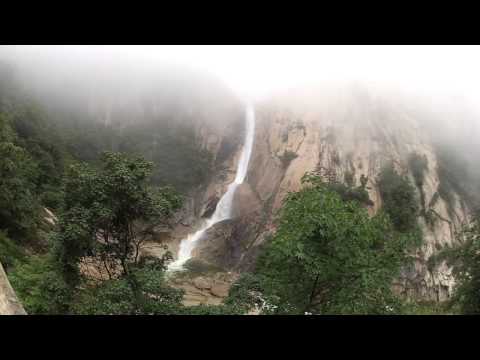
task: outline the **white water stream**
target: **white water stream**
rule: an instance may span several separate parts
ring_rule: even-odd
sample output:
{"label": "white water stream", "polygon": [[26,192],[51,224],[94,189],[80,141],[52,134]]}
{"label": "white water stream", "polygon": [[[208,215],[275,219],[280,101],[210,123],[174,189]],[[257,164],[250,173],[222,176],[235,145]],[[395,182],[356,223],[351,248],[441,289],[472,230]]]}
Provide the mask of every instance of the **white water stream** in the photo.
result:
{"label": "white water stream", "polygon": [[255,123],[255,115],[253,105],[247,105],[246,110],[246,127],[244,144],[238,164],[235,178],[233,182],[229,184],[228,188],[217,204],[215,211],[211,217],[205,221],[199,230],[183,239],[180,244],[177,260],[173,262],[169,265],[168,270],[173,271],[182,269],[185,262],[192,257],[192,252],[198,242],[210,227],[219,222],[230,218],[231,214],[233,199],[237,187],[242,184],[246,176],[252,151],[254,137]]}

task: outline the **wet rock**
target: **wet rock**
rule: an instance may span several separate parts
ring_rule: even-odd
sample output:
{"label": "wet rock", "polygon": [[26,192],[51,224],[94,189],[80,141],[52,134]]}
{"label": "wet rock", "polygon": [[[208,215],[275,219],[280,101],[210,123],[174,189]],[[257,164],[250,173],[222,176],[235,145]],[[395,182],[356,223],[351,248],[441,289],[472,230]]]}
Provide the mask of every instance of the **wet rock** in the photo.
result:
{"label": "wet rock", "polygon": [[262,208],[261,202],[253,191],[248,183],[243,183],[237,187],[236,191],[234,195],[232,212],[234,217],[244,216],[250,213],[258,211]]}
{"label": "wet rock", "polygon": [[224,298],[228,296],[229,288],[230,288],[229,284],[225,283],[217,282],[212,287],[210,291],[213,295],[219,297]]}
{"label": "wet rock", "polygon": [[246,216],[239,218],[227,220],[218,223],[213,226],[206,232],[204,237],[199,242],[195,251],[195,255],[201,260],[223,269],[228,270],[234,269],[241,261],[243,257],[255,239],[261,226],[260,221],[260,212],[255,212]]}
{"label": "wet rock", "polygon": [[211,289],[212,285],[211,281],[207,279],[202,277],[198,277],[193,280],[193,283],[196,288],[201,290],[206,289]]}
{"label": "wet rock", "polygon": [[202,214],[201,215],[202,218],[208,218],[212,216],[215,211],[217,204],[219,200],[218,196],[213,196],[211,197],[210,197],[205,206],[205,208]]}

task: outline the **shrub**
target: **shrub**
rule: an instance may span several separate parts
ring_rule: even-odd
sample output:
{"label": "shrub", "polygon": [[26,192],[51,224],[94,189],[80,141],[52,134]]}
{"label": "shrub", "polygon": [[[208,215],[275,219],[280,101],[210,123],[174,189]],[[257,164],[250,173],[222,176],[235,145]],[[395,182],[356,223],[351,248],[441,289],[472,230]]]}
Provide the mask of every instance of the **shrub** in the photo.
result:
{"label": "shrub", "polygon": [[415,183],[419,190],[421,199],[422,212],[425,216],[425,194],[423,188],[425,172],[428,168],[428,161],[425,155],[423,157],[416,153],[412,153],[409,158],[409,164]]}
{"label": "shrub", "polygon": [[370,200],[368,192],[364,188],[360,186],[355,188],[349,187],[344,184],[335,182],[327,183],[327,187],[331,190],[334,191],[345,201],[357,201],[361,204],[369,206],[373,206],[373,202]]}
{"label": "shrub", "polygon": [[14,266],[16,262],[20,261],[24,259],[25,255],[22,249],[17,245],[2,232],[0,232],[0,261],[4,267],[5,271],[8,272],[12,266]]}
{"label": "shrub", "polygon": [[298,157],[298,155],[294,152],[289,150],[285,150],[283,154],[279,157],[282,164],[284,168],[286,168],[290,165],[291,161]]}
{"label": "shrub", "polygon": [[344,175],[344,180],[348,187],[353,187],[355,185],[354,182],[354,176],[353,172],[349,171],[346,171]]}
{"label": "shrub", "polygon": [[31,256],[26,262],[17,264],[9,275],[10,281],[26,311],[30,314],[62,314],[67,311],[71,293],[60,272],[56,267],[54,261],[48,256]]}
{"label": "shrub", "polygon": [[389,164],[382,169],[377,180],[378,185],[383,202],[384,209],[392,221],[396,229],[401,232],[407,232],[412,230],[417,226],[418,207],[415,195],[415,191],[407,177],[401,176],[394,169],[393,164]]}
{"label": "shrub", "polygon": [[388,218],[381,213],[371,219],[366,211],[355,202],[345,202],[315,175],[308,174],[302,179],[307,185],[301,191],[289,194],[284,201],[277,231],[272,241],[267,244],[256,265],[255,276],[246,276],[239,281],[238,287],[232,287],[228,302],[252,306],[257,298],[268,305],[265,313],[288,314],[302,314],[306,312],[321,314],[385,314],[401,311],[401,301],[391,292],[391,283],[407,260],[410,247],[415,245],[415,237],[395,232]]}

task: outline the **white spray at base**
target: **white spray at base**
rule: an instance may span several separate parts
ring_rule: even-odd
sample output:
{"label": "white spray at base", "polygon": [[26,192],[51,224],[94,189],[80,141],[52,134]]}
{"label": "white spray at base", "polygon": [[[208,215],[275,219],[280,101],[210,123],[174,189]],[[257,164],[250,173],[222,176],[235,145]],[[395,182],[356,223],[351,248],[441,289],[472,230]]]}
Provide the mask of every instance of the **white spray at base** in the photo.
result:
{"label": "white spray at base", "polygon": [[185,262],[191,258],[192,252],[198,241],[210,227],[219,222],[230,218],[234,194],[238,186],[243,183],[246,176],[251,155],[253,146],[255,123],[255,113],[252,105],[247,105],[246,110],[246,126],[244,146],[238,163],[236,175],[234,181],[230,183],[226,192],[222,197],[217,204],[215,211],[211,217],[207,219],[201,228],[193,234],[189,234],[186,238],[181,241],[177,260],[171,263],[168,267],[169,271],[181,270]]}

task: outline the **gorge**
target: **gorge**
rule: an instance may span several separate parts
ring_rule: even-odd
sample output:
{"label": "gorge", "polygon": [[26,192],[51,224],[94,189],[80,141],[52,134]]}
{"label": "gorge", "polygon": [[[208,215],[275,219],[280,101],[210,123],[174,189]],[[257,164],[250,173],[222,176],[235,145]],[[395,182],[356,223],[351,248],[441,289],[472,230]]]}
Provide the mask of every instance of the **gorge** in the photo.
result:
{"label": "gorge", "polygon": [[321,81],[286,87],[260,97],[245,97],[215,75],[186,67],[110,60],[97,64],[79,59],[77,68],[58,57],[51,63],[47,55],[42,63],[30,57],[16,70],[0,63],[0,314],[350,314],[410,314],[418,306],[434,312],[458,301],[467,273],[459,264],[478,264],[474,246],[469,258],[458,250],[479,242],[480,172],[478,167],[480,123],[480,111],[462,98],[403,90],[366,81]]}
{"label": "gorge", "polygon": [[240,184],[244,182],[247,172],[253,145],[255,129],[255,111],[252,105],[248,104],[246,108],[245,119],[245,136],[243,148],[239,159],[235,177],[233,182],[229,185],[226,192],[218,202],[213,215],[202,224],[199,230],[183,239],[180,244],[177,260],[173,262],[169,265],[169,270],[176,270],[181,269],[183,265],[191,256],[193,250],[197,243],[204,235],[207,230],[218,222],[231,218],[232,206],[235,192]]}

